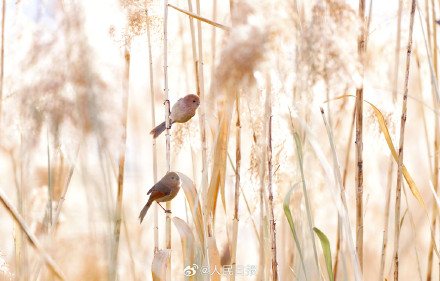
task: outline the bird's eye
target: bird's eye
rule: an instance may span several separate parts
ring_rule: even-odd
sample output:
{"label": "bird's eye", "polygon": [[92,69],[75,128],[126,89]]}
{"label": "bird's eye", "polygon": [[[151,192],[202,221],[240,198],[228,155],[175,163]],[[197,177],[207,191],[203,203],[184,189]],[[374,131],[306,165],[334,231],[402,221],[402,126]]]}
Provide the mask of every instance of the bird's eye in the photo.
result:
{"label": "bird's eye", "polygon": [[174,177],[170,178],[173,179],[174,179]]}
{"label": "bird's eye", "polygon": [[194,99],[193,102],[196,102]]}

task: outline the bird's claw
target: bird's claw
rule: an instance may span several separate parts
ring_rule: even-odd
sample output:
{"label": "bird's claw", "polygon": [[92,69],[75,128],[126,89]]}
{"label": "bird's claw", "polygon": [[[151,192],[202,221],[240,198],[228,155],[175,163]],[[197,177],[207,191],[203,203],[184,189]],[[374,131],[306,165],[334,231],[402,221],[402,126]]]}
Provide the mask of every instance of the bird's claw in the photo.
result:
{"label": "bird's claw", "polygon": [[170,210],[165,210],[165,213],[170,213],[171,215],[172,211]]}

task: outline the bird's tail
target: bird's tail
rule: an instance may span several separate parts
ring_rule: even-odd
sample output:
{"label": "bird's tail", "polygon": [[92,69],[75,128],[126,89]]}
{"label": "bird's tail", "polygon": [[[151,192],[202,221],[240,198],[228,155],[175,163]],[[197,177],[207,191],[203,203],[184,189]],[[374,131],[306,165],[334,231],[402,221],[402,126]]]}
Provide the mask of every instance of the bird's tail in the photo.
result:
{"label": "bird's tail", "polygon": [[155,128],[149,133],[153,135],[153,138],[157,138],[164,130],[165,132],[166,127],[166,123],[164,122],[162,122],[162,123],[155,127]]}
{"label": "bird's tail", "polygon": [[150,201],[150,199],[141,211],[139,216],[140,222],[141,224],[145,216],[153,201]]}
{"label": "bird's tail", "polygon": [[[166,123],[164,122],[162,122],[162,123],[155,127],[155,128],[149,133],[153,135],[153,138],[157,138],[164,130],[165,132],[166,127]],[[175,121],[170,120],[170,128],[171,126],[174,122]]]}

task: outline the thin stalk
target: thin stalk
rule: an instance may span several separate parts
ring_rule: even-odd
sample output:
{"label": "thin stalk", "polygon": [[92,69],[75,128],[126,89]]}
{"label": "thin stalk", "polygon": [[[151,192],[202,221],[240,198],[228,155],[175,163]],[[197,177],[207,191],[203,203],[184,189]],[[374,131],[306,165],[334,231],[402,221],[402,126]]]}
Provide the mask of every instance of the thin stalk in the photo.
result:
{"label": "thin stalk", "polygon": [[384,280],[385,256],[388,243],[388,227],[389,223],[390,201],[391,197],[392,179],[392,173],[394,160],[391,155],[390,157],[390,161],[388,171],[388,175],[387,194],[385,203],[384,228],[383,237],[382,248],[381,257],[380,276],[379,280],[381,281]]}
{"label": "thin stalk", "polygon": [[74,170],[76,164],[76,160],[78,156],[80,148],[79,144],[74,161],[70,167],[66,180],[60,199],[58,205],[56,209],[54,218],[51,226],[50,233],[53,233],[58,222],[59,217],[65,198]]}
{"label": "thin stalk", "polygon": [[[356,108],[354,108],[352,121],[350,129],[350,135],[348,139],[347,148],[345,158],[345,166],[343,176],[342,185],[345,190],[346,180],[348,172],[349,163],[352,140],[353,136],[355,120],[356,112],[355,113]],[[338,227],[337,240],[335,256],[335,260],[333,268],[333,279],[336,280],[337,278],[337,272],[339,261],[339,255],[341,243],[341,228],[340,226],[341,222],[339,216],[338,219]]]}
{"label": "thin stalk", "polygon": [[411,210],[410,211],[407,195],[406,190],[407,189],[403,188],[406,204],[410,220],[410,222],[413,234],[413,239],[414,243],[412,243],[414,247],[416,257],[418,273],[419,280],[422,281],[422,276],[421,271],[420,260],[418,251],[417,246],[417,241],[418,241],[417,237],[416,228],[413,216]]}
{"label": "thin stalk", "polygon": [[[437,194],[438,190],[439,178],[439,139],[440,135],[439,120],[437,116],[435,116],[435,122],[434,127],[435,125],[434,150],[434,178],[433,180],[435,193]],[[432,55],[435,74],[435,79],[437,82],[438,76],[438,64],[437,41],[437,33],[436,31],[437,27],[435,9],[435,4],[434,0],[431,0],[432,7],[431,12],[432,10],[433,32],[433,46],[432,50],[433,56]],[[432,228],[435,232],[435,225],[437,218],[436,213],[437,215],[437,209],[435,204],[433,204]],[[434,95],[434,90],[433,92],[433,105],[438,106],[438,102]],[[430,253],[432,253],[435,241],[431,239]],[[439,272],[439,281],[440,279],[440,270]],[[431,275],[431,272],[426,273]],[[440,263],[439,266],[440,269]]]}
{"label": "thin stalk", "polygon": [[130,268],[133,278],[134,281],[137,281],[138,279],[136,274],[134,257],[133,256],[133,252],[130,240],[130,235],[128,230],[126,216],[124,211],[122,215],[123,217],[123,221],[124,233],[127,238],[127,243],[128,253],[130,260]]}
{"label": "thin stalk", "polygon": [[[200,126],[202,149],[202,153],[203,171],[207,170],[208,166],[206,162],[207,156],[206,130],[205,119],[205,108],[204,83],[203,60],[203,44],[201,22],[197,21],[198,46],[197,76],[198,88],[198,94],[200,98],[201,103],[200,107],[198,111],[199,113]],[[207,198],[208,186],[208,177],[206,176],[203,181],[202,186],[205,191],[204,193],[205,197],[203,198]],[[196,10],[199,15],[200,13],[200,1],[196,0]]]}
{"label": "thin stalk", "polygon": [[126,45],[125,52],[125,70],[124,85],[122,103],[122,110],[123,108],[122,119],[123,132],[122,139],[122,147],[119,158],[119,164],[117,184],[118,188],[117,189],[116,208],[115,213],[114,239],[114,243],[111,255],[110,276],[110,280],[117,280],[118,251],[119,247],[120,235],[122,216],[124,181],[125,163],[126,142],[127,136],[127,124],[128,102],[129,93],[130,57],[130,53]]}
{"label": "thin stalk", "polygon": [[[200,107],[198,111],[199,115],[199,121],[201,138],[202,152],[202,161],[203,163],[202,172],[205,175],[202,180],[202,193],[206,199],[204,203],[205,222],[206,232],[209,236],[213,236],[213,226],[212,217],[206,217],[210,214],[208,211],[208,190],[209,186],[208,179],[208,172],[209,166],[207,160],[206,122],[205,113],[206,107],[204,86],[203,51],[203,37],[201,23],[199,19],[197,22],[198,47],[197,74],[198,95],[199,95],[201,103]],[[210,261],[208,257],[210,256],[207,243],[208,239],[205,239],[205,250],[206,264],[210,269]],[[200,1],[196,0],[196,11],[199,16],[201,14],[200,5]]]}
{"label": "thin stalk", "polygon": [[[356,90],[356,152],[355,181],[356,191],[355,189],[356,197],[356,249],[361,270],[363,270],[363,197],[363,126],[363,84]],[[365,49],[365,26],[364,22],[365,12],[365,0],[359,0],[359,16],[361,23],[361,29],[357,40],[358,48],[358,54],[363,65]],[[363,75],[363,68],[362,70],[362,77]]]}
{"label": "thin stalk", "polygon": [[[190,29],[192,50],[192,54],[194,66],[194,71],[196,90],[197,95],[200,96],[199,92],[200,94],[198,79],[198,75],[197,64],[198,66],[197,57],[197,52],[195,38],[194,22],[193,17],[189,16]],[[191,144],[190,143],[191,149],[192,160],[193,166],[193,176],[194,182],[199,182],[198,179],[198,172],[196,158],[196,154]],[[188,5],[191,12],[192,10],[192,4],[191,0],[188,0]],[[185,61],[182,55],[182,64],[185,65],[185,74],[186,72],[186,59]],[[182,51],[184,55],[185,46],[182,40]]]}
{"label": "thin stalk", "polygon": [[[192,53],[194,65],[195,77],[196,81],[197,95],[200,96],[200,85],[198,79],[199,79],[198,72],[198,67],[197,48],[195,36],[194,19],[190,16],[187,18],[189,19],[191,36],[192,48]],[[192,0],[188,0],[188,7],[190,12],[192,12]]]}
{"label": "thin stalk", "polygon": [[51,164],[51,160],[49,138],[49,130],[47,130],[47,159],[48,167],[47,165],[48,173],[48,211],[49,221],[48,225],[50,229],[51,227],[53,218],[53,208],[52,204],[53,200],[53,185],[52,181]]}
{"label": "thin stalk", "polygon": [[398,83],[398,76],[399,70],[398,72],[399,66],[400,51],[401,31],[401,26],[402,8],[402,4],[403,0],[399,0],[398,7],[397,28],[396,39],[395,52],[394,67],[393,88],[393,92],[392,90],[393,96],[393,102],[395,103],[397,99]]}
{"label": "thin stalk", "polygon": [[[202,196],[205,200],[202,201],[202,216],[204,223],[204,233],[205,237],[209,232],[208,220],[209,222],[208,214],[209,214],[207,206],[208,180],[208,170],[207,147],[206,140],[205,117],[203,109],[204,109],[204,91],[203,82],[204,81],[200,82],[200,76],[203,81],[203,75],[199,75],[199,61],[198,57],[203,57],[197,55],[197,46],[195,36],[194,20],[193,17],[189,16],[190,29],[191,35],[192,49],[192,53],[194,65],[196,84],[197,94],[200,98],[201,102],[201,105],[198,111],[201,134],[202,160],[202,170],[201,193]],[[205,266],[209,267],[209,258],[207,239],[204,239],[204,251]],[[188,0],[188,5],[189,13],[193,11],[192,5],[192,1]],[[199,41],[201,38],[201,29],[199,32]],[[199,47],[202,46],[202,42],[199,42]],[[201,47],[198,52],[202,53]]]}
{"label": "thin stalk", "polygon": [[[146,0],[146,13],[147,33],[148,45],[149,67],[149,80],[150,84],[151,106],[151,115],[152,129],[155,125],[155,105],[154,82],[153,67],[152,50],[151,43],[150,26],[148,10],[148,4]],[[154,204],[154,253],[156,253],[159,249],[158,222],[157,204]],[[157,178],[157,151],[156,140],[154,137],[152,142],[153,164],[153,175],[154,183],[156,183],[158,179]]]}
{"label": "thin stalk", "polygon": [[270,229],[271,239],[272,263],[272,280],[274,281],[278,280],[278,272],[277,265],[278,267],[277,259],[276,236],[276,225],[274,215],[273,190],[273,175],[272,171],[273,167],[272,160],[272,115],[271,90],[271,84],[270,75],[268,75],[267,79],[266,100],[267,98],[268,108],[269,121],[268,128],[268,141],[267,145],[268,155],[268,177],[269,207]]}
{"label": "thin stalk", "polygon": [[[248,201],[241,185],[240,184],[239,188],[248,211],[252,224],[254,229],[255,235],[260,242],[260,239],[255,222],[253,218],[253,214],[252,212]],[[234,172],[234,174],[236,173],[236,169],[228,152],[228,159],[231,166]]]}
{"label": "thin stalk", "polygon": [[[22,273],[21,275],[22,269],[22,247],[24,239],[24,235],[22,230],[17,222],[15,222],[13,230],[15,232],[14,239],[14,244],[15,266],[16,264],[15,275],[21,278],[17,279],[21,281]],[[19,176],[18,171],[18,166],[12,150],[8,151],[11,162],[11,164],[14,176],[14,180],[16,192],[17,204],[18,212],[23,215],[22,192],[22,188],[20,188],[20,182],[22,179],[23,169],[22,171],[23,165],[21,161],[20,168],[21,172]],[[21,147],[20,150],[21,152]]]}
{"label": "thin stalk", "polygon": [[[171,172],[171,166],[170,149],[171,151],[170,142],[170,103],[168,93],[169,92],[168,85],[168,74],[167,70],[168,66],[167,59],[167,38],[168,16],[168,0],[164,0],[164,101],[165,111],[166,133],[166,168],[167,172]],[[166,249],[171,250],[171,213],[167,212],[166,215],[166,236],[165,240],[166,245]],[[167,268],[167,280],[171,280],[171,254]],[[166,204],[166,209],[171,211],[171,203],[169,200]]]}
{"label": "thin stalk", "polygon": [[[420,109],[422,113],[426,145],[428,156],[429,169],[431,178],[434,185],[433,187],[434,193],[437,193],[438,187],[438,153],[435,153],[434,160],[434,169],[431,160],[431,152],[429,138],[428,130],[425,112],[425,106],[421,103]],[[431,239],[429,248],[428,252],[427,269],[427,273],[426,280],[429,281],[432,279],[433,251],[434,245],[434,241],[435,240]],[[418,67],[418,71],[419,91],[421,94],[421,100],[423,100],[423,95],[422,80],[420,64],[419,57],[416,52],[416,62]],[[435,232],[435,227],[437,219],[438,208],[436,204],[433,204],[432,209],[431,227]],[[434,151],[438,151],[438,136],[439,130],[438,125],[438,118],[434,113],[435,126],[435,130]],[[433,105],[436,105],[437,102],[435,92],[431,78]]]}
{"label": "thin stalk", "polygon": [[[264,230],[265,226],[264,217],[264,198],[265,176],[264,178],[265,172],[265,165],[263,164],[266,160],[266,150],[262,148],[260,163],[260,183],[259,198],[260,220],[259,235],[260,239],[259,248],[259,262],[257,280],[261,281],[265,280],[265,244],[260,242],[264,241]],[[264,147],[264,145],[262,142],[261,146]]]}
{"label": "thin stalk", "polygon": [[[268,211],[268,206],[264,195],[266,183],[265,184],[266,166],[265,164],[268,157],[268,148],[267,150],[268,142],[267,135],[268,127],[268,123],[264,122],[263,131],[262,136],[266,136],[263,138],[259,138],[259,145],[261,149],[260,168],[260,188],[259,192],[260,222],[260,232],[259,236],[262,242],[270,238],[267,235],[268,222],[266,221],[267,217],[264,213],[264,207]],[[258,281],[268,280],[270,271],[266,271],[266,252],[270,250],[265,248],[267,247],[266,243],[259,243],[259,269],[257,277]],[[265,120],[269,120],[268,116],[270,115],[269,109],[270,107],[268,96],[266,96],[265,107]]]}
{"label": "thin stalk", "polygon": [[403,100],[401,120],[400,135],[398,158],[397,182],[396,189],[395,221],[395,232],[394,251],[393,255],[394,271],[394,280],[398,281],[399,263],[399,247],[400,225],[400,207],[401,197],[402,177],[403,155],[404,136],[406,119],[407,117],[407,110],[408,88],[409,77],[410,63],[412,48],[412,35],[414,23],[414,17],[416,5],[416,0],[412,0],[410,22],[408,43],[407,52],[406,69]]}
{"label": "thin stalk", "polygon": [[233,222],[233,226],[231,260],[232,267],[234,272],[230,279],[233,281],[235,281],[236,271],[236,255],[238,235],[238,226],[239,218],[238,214],[239,208],[240,183],[241,154],[241,135],[240,112],[240,96],[237,90],[236,97],[236,113],[237,117],[236,126],[236,156],[235,175],[236,179],[235,186],[235,204]]}

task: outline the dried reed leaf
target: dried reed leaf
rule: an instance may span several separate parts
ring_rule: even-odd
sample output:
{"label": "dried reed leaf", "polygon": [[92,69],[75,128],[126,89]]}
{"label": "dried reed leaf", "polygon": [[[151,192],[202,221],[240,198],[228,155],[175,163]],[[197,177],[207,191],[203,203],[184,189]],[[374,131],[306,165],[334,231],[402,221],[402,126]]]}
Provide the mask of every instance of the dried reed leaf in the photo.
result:
{"label": "dried reed leaf", "polygon": [[192,216],[193,216],[194,222],[198,235],[201,247],[204,244],[205,239],[204,234],[204,230],[202,214],[200,202],[195,185],[191,179],[182,173],[178,173],[182,183],[182,187],[190,207]]}
{"label": "dried reed leaf", "polygon": [[228,147],[229,133],[229,129],[232,117],[233,108],[234,102],[234,96],[232,95],[226,94],[226,99],[224,103],[221,111],[219,114],[219,119],[221,123],[220,131],[215,146],[213,162],[213,170],[211,176],[211,180],[208,191],[208,205],[207,207],[212,215],[213,219],[215,218],[215,213],[217,202],[218,192],[220,188],[221,192],[223,205],[226,210],[225,203],[225,185],[226,163]]}
{"label": "dried reed leaf", "polygon": [[308,280],[307,277],[304,261],[304,259],[299,241],[294,225],[291,212],[289,207],[290,203],[291,194],[296,186],[299,184],[297,183],[293,185],[293,186],[287,193],[284,199],[283,206],[284,212],[290,226],[290,228],[292,232],[295,243],[299,253],[303,271],[304,273],[305,279]]}
{"label": "dried reed leaf", "polygon": [[[181,219],[177,217],[173,217],[172,220],[178,231],[180,236],[182,247],[183,256],[183,260],[184,266],[190,266],[194,264],[195,254],[195,239],[191,229],[186,222]],[[194,276],[188,276],[188,280],[194,280]]]}
{"label": "dried reed leaf", "polygon": [[152,263],[152,267],[151,268],[153,281],[164,281],[166,280],[166,276],[167,268],[171,254],[171,250],[167,249],[163,249],[165,250],[159,250],[155,255]]}
{"label": "dried reed leaf", "polygon": [[208,248],[209,262],[211,277],[211,281],[220,281],[221,279],[222,272],[221,261],[220,255],[216,244],[216,239],[213,237],[208,237]]}
{"label": "dried reed leaf", "polygon": [[332,281],[334,280],[333,276],[332,267],[332,261],[331,254],[330,243],[326,235],[321,231],[318,228],[314,227],[313,229],[319,238],[321,242],[323,252],[327,269],[329,276],[330,281]]}

